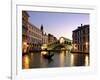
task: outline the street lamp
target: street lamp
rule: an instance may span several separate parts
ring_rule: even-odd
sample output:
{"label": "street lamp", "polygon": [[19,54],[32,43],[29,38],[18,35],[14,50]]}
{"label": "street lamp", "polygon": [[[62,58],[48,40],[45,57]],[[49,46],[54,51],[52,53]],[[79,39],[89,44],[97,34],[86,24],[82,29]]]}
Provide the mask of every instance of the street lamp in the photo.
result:
{"label": "street lamp", "polygon": [[27,44],[27,42],[23,42],[23,45],[26,46]]}
{"label": "street lamp", "polygon": [[86,47],[86,51],[88,51],[88,42],[85,43]]}
{"label": "street lamp", "polygon": [[28,46],[27,42],[23,42],[23,52],[26,53],[27,51],[27,49],[29,45]]}
{"label": "street lamp", "polygon": [[74,51],[78,50],[77,49],[76,44],[73,44]]}
{"label": "street lamp", "polygon": [[85,46],[88,46],[88,42],[84,43],[87,45]]}

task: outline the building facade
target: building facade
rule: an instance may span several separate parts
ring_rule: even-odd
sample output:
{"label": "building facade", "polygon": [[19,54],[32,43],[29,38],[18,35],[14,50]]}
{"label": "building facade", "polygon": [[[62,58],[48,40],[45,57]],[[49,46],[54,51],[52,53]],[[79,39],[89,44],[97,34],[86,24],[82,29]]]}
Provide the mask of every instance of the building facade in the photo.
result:
{"label": "building facade", "polygon": [[48,41],[49,43],[53,43],[53,42],[57,41],[57,39],[54,35],[50,34],[48,34]]}
{"label": "building facade", "polygon": [[26,11],[22,11],[22,52],[25,53],[32,50],[36,50],[41,48],[42,42],[42,31],[34,25],[30,23],[28,19],[29,19],[29,16],[27,12]]}
{"label": "building facade", "polygon": [[75,52],[80,52],[89,53],[89,44],[90,46],[89,41],[89,25],[82,25],[81,23],[81,26],[74,30],[72,35],[73,41],[73,47],[72,51]]}
{"label": "building facade", "polygon": [[28,32],[28,20],[29,16],[27,12],[26,11],[22,11],[22,52],[26,52],[27,50],[28,45],[27,44]]}
{"label": "building facade", "polygon": [[33,51],[31,50],[36,50],[41,48],[42,40],[42,33],[40,29],[39,29],[34,25],[30,23],[28,23],[28,46],[29,44],[28,50]]}
{"label": "building facade", "polygon": [[26,11],[22,11],[22,52],[24,53],[35,50],[40,50],[42,45],[44,44],[48,44],[49,42],[53,42],[58,39],[55,38],[57,37],[55,37],[51,34],[47,34],[44,32],[44,28],[42,24],[39,29],[37,26],[36,26],[30,23],[28,19],[29,19],[29,16],[27,12]]}
{"label": "building facade", "polygon": [[46,33],[42,35],[42,43],[44,44],[48,44],[48,35]]}
{"label": "building facade", "polygon": [[47,35],[45,31],[44,33],[44,28],[42,23],[40,30],[41,28],[42,36],[42,44],[48,44],[48,35]]}

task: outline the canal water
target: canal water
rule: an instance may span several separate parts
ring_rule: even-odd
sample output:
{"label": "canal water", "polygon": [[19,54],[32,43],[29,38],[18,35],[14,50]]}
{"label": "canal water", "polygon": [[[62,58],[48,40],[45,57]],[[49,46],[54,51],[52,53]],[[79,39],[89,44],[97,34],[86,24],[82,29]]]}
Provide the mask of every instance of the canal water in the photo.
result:
{"label": "canal water", "polygon": [[45,52],[41,51],[43,52],[34,52],[27,54],[23,55],[22,58],[22,68],[24,69],[39,68],[49,68],[54,67],[52,68],[61,67],[65,67],[80,66],[89,66],[89,55],[84,53],[85,54],[81,53],[71,53],[67,51],[58,51],[50,52],[54,54],[54,56],[50,59],[45,58],[43,57],[43,53],[48,53],[44,51]]}

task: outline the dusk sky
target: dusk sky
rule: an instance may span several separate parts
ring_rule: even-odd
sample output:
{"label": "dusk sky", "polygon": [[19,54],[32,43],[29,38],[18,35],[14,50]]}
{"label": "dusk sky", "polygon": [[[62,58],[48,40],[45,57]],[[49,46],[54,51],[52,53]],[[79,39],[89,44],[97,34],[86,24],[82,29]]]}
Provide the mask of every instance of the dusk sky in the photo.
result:
{"label": "dusk sky", "polygon": [[59,39],[59,37],[63,36],[64,37],[68,38],[72,40],[72,31],[76,29],[76,28],[82,24],[85,25],[85,24],[89,24],[89,14],[85,13],[61,13],[47,12],[38,12],[28,11],[28,13],[30,17],[29,16],[29,21],[30,23],[35,25],[36,27],[40,28],[40,27],[42,23],[44,27],[44,31],[47,33],[51,33],[52,34]]}

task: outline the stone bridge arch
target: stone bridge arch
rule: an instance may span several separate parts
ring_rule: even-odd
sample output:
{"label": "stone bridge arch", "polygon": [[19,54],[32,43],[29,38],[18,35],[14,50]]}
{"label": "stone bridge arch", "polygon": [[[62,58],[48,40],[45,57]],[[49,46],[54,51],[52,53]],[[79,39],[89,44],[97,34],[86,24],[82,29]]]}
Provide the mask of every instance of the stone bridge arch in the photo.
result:
{"label": "stone bridge arch", "polygon": [[69,39],[64,37],[60,37],[59,40],[56,41],[52,43],[48,44],[48,50],[54,50],[62,48],[65,48],[65,50],[71,50],[72,46],[72,41]]}

